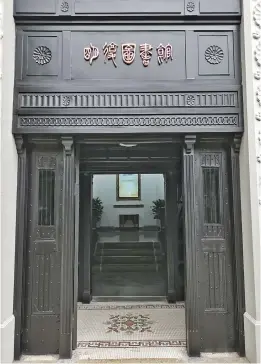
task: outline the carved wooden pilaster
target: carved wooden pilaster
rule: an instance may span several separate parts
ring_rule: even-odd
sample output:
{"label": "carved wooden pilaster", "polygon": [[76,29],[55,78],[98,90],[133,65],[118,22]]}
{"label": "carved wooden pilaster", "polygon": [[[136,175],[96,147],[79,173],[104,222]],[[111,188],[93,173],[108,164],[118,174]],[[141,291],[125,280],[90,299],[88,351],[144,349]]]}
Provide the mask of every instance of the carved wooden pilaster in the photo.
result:
{"label": "carved wooden pilaster", "polygon": [[73,138],[69,137],[62,137],[63,153],[63,196],[62,201],[63,205],[62,222],[61,251],[61,294],[60,329],[60,340],[59,353],[61,358],[70,358],[72,355],[72,327],[73,305],[73,284],[74,238],[74,159]]}
{"label": "carved wooden pilaster", "polygon": [[92,246],[93,246],[92,242],[93,236],[92,237],[93,232],[92,221],[92,184],[93,178],[91,174],[84,175],[83,192],[85,193],[84,200],[85,198],[85,203],[83,207],[83,214],[84,218],[83,227],[84,232],[83,241],[83,257],[84,261],[83,270],[83,285],[82,302],[86,303],[90,303],[91,299],[91,258],[93,251]]}
{"label": "carved wooden pilaster", "polygon": [[177,220],[178,216],[177,211],[177,183],[176,176],[174,171],[170,171],[165,175],[166,211],[166,229],[167,267],[167,298],[169,303],[175,303],[177,298],[176,286],[177,272],[178,242],[178,225]]}
{"label": "carved wooden pilaster", "polygon": [[194,169],[195,167],[194,148],[196,140],[196,136],[190,135],[185,137],[185,141],[183,155],[183,185],[184,207],[185,221],[184,225],[185,231],[186,259],[186,319],[187,341],[187,351],[189,356],[200,356],[200,351],[199,319],[198,277],[198,270],[197,263],[198,259],[196,230],[195,213],[196,208],[195,201],[195,173]]}
{"label": "carved wooden pilaster", "polygon": [[242,227],[240,188],[240,183],[239,152],[241,140],[241,135],[235,135],[231,148],[231,169],[232,191],[232,207],[233,235],[234,239],[233,244],[234,271],[235,283],[235,295],[234,299],[235,305],[235,316],[236,338],[236,350],[240,356],[245,356],[244,320],[243,315],[244,315],[245,309],[244,275],[243,256]]}
{"label": "carved wooden pilaster", "polygon": [[26,204],[27,198],[27,185],[28,175],[27,153],[24,142],[24,136],[15,136],[15,140],[18,156],[18,165],[17,188],[17,197],[16,220],[16,239],[15,262],[14,298],[15,333],[14,346],[14,359],[19,360],[22,351],[21,344],[21,338],[23,326],[23,318],[24,286],[23,278],[25,250],[26,246],[26,236],[27,208]]}

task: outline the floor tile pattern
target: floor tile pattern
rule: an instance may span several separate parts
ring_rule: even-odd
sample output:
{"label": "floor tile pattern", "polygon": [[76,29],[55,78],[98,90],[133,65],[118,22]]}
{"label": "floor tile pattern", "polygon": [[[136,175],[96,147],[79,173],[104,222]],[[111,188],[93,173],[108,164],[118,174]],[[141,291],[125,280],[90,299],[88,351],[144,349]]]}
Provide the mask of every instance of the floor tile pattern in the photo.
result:
{"label": "floor tile pattern", "polygon": [[[235,353],[211,353],[203,354],[198,358],[191,358],[187,356],[185,347],[186,343],[185,338],[185,316],[184,303],[179,303],[175,305],[170,305],[163,303],[101,303],[96,302],[89,305],[85,305],[79,304],[78,315],[78,348],[74,351],[71,360],[59,359],[58,355],[36,356],[25,355],[21,357],[21,362],[40,363],[56,363],[123,364],[143,364],[147,363],[151,364],[180,363],[247,363],[246,358],[241,358]],[[111,316],[128,316],[132,317],[140,315],[145,316],[151,321],[151,332],[146,330],[141,332],[140,327],[130,334],[124,330],[113,331],[108,332],[108,322]],[[131,321],[128,325],[132,326]]]}
{"label": "floor tile pattern", "polygon": [[[162,304],[147,304],[120,304],[92,303],[89,305],[84,305],[85,310],[79,304],[78,317],[78,348],[94,346],[99,347],[140,347],[145,346],[149,347],[170,346],[178,346],[185,345],[185,314],[184,303],[174,305]],[[99,310],[97,307],[104,308]],[[95,308],[95,315],[93,311]]]}

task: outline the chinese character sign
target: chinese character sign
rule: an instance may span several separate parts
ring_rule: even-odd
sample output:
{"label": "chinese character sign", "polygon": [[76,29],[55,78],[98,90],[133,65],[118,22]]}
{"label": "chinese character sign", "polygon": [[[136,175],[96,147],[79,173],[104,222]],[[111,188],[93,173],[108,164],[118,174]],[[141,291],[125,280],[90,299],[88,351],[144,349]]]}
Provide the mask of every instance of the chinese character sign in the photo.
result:
{"label": "chinese character sign", "polygon": [[[121,45],[121,54],[122,60],[125,64],[129,66],[135,61],[136,55],[136,50],[138,47],[141,62],[144,67],[148,67],[150,63],[153,56],[153,45],[146,43],[141,44],[138,46],[134,43],[125,43]],[[168,44],[166,45],[160,44],[155,50],[157,57],[158,64],[161,65],[168,62],[173,60],[173,56],[172,45]],[[104,63],[111,61],[116,69],[117,66],[116,59],[119,46],[113,42],[109,43],[105,42],[102,49],[104,57]],[[91,66],[93,63],[93,61],[97,60],[99,56],[99,50],[97,46],[93,46],[91,42],[89,46],[84,48],[84,58]]]}
{"label": "chinese character sign", "polygon": [[140,56],[142,60],[142,64],[146,67],[148,66],[152,57],[152,53],[153,47],[149,44],[145,43],[140,45]]}
{"label": "chinese character sign", "polygon": [[166,63],[170,60],[172,61],[173,60],[172,51],[172,46],[169,44],[168,44],[165,46],[164,46],[161,44],[157,47],[156,52],[157,50],[158,62],[160,66],[163,62],[167,62]]}
{"label": "chinese character sign", "polygon": [[116,61],[116,57],[117,53],[118,45],[112,42],[108,44],[106,42],[104,46],[103,45],[103,50],[105,58],[105,64],[107,59],[109,61],[111,60],[116,68],[117,66]]}
{"label": "chinese character sign", "polygon": [[99,54],[99,51],[97,47],[94,47],[90,42],[90,46],[85,48],[84,49],[84,58],[87,62],[88,60],[90,64],[91,65],[94,60],[98,58]]}
{"label": "chinese character sign", "polygon": [[122,44],[122,56],[123,62],[129,65],[133,62],[135,58],[136,48],[136,44],[132,43],[125,43],[127,44]]}

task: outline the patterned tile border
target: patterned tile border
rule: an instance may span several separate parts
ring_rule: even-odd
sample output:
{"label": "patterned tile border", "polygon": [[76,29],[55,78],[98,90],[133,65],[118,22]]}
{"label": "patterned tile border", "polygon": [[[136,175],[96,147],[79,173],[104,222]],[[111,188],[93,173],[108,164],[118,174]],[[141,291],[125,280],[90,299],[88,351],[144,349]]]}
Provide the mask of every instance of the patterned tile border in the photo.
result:
{"label": "patterned tile border", "polygon": [[94,348],[120,348],[153,347],[186,347],[186,341],[184,340],[132,340],[128,341],[80,341],[76,344],[78,349]]}
{"label": "patterned tile border", "polygon": [[95,305],[83,304],[79,303],[78,306],[78,310],[111,310],[132,309],[182,309],[186,308],[184,303],[170,304],[141,304],[113,305],[106,305],[108,304],[102,305]]}

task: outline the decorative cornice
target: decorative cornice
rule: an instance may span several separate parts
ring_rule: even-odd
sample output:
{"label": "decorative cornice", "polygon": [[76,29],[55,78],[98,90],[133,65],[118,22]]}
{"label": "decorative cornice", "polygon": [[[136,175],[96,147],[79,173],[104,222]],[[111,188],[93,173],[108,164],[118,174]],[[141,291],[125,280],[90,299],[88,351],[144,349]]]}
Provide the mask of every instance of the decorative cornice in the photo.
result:
{"label": "decorative cornice", "polygon": [[45,93],[38,94],[30,93],[21,93],[19,96],[19,108],[136,108],[183,107],[197,107],[219,107],[233,107],[237,108],[239,104],[238,99],[239,99],[238,92],[195,92],[151,93],[112,93],[108,94],[104,93]]}
{"label": "decorative cornice", "polygon": [[174,126],[232,126],[239,127],[239,115],[227,114],[225,115],[170,115],[165,116],[153,115],[140,117],[138,116],[96,116],[84,117],[62,116],[54,117],[46,116],[18,117],[18,127],[79,127],[83,126],[94,127],[131,127]]}

